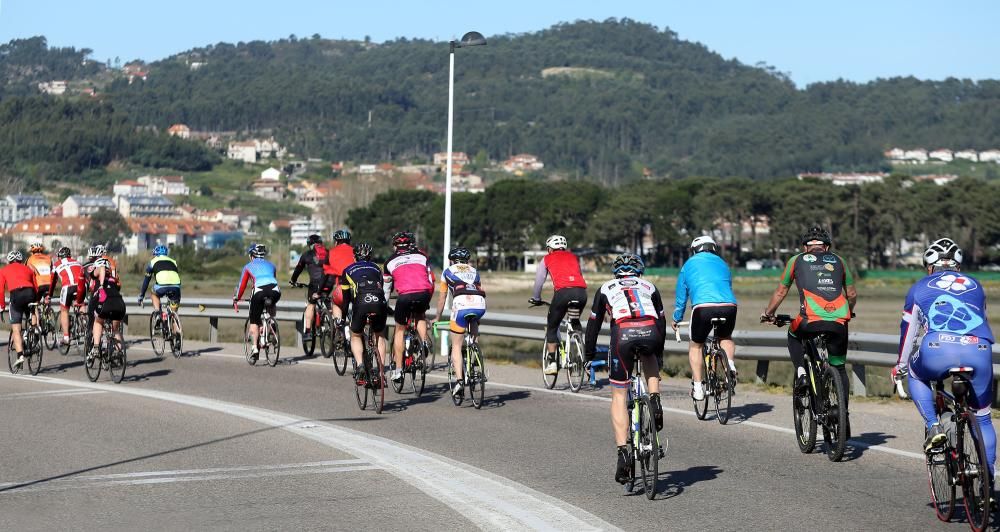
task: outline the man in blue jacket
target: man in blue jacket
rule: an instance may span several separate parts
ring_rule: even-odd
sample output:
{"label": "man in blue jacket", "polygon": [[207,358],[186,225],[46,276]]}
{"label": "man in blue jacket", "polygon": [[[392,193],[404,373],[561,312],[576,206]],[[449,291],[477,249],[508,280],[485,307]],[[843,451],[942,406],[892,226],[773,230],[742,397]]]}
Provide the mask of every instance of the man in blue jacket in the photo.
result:
{"label": "man in blue jacket", "polygon": [[675,308],[672,318],[672,326],[675,331],[683,318],[688,299],[692,306],[689,334],[689,358],[692,374],[692,395],[695,400],[704,400],[702,361],[702,346],[711,332],[713,318],[724,318],[725,322],[716,327],[715,333],[728,357],[730,370],[735,381],[736,371],[734,363],[735,345],[731,338],[735,326],[737,311],[737,303],[732,290],[732,276],[727,264],[717,255],[718,246],[711,236],[701,236],[694,239],[690,246],[693,254],[684,264],[679,274],[676,287]]}

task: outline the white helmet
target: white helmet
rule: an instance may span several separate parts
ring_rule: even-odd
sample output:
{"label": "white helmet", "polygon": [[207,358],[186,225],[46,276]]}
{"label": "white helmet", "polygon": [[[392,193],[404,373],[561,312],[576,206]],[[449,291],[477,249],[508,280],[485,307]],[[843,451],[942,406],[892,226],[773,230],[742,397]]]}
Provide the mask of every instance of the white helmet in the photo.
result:
{"label": "white helmet", "polygon": [[14,250],[10,251],[7,255],[7,262],[9,263],[20,262],[24,262],[24,257],[20,250]]}
{"label": "white helmet", "polygon": [[714,252],[718,250],[718,246],[715,240],[711,236],[706,235],[695,238],[689,247],[696,253],[703,251],[709,251]]}
{"label": "white helmet", "polygon": [[552,235],[546,240],[545,244],[547,248],[556,249],[561,249],[563,250],[567,248],[567,241],[565,237],[560,235]]}
{"label": "white helmet", "polygon": [[934,266],[943,263],[939,265],[946,267],[953,267],[961,264],[963,256],[961,250],[954,241],[949,238],[941,238],[932,243],[923,254],[923,260],[925,267]]}

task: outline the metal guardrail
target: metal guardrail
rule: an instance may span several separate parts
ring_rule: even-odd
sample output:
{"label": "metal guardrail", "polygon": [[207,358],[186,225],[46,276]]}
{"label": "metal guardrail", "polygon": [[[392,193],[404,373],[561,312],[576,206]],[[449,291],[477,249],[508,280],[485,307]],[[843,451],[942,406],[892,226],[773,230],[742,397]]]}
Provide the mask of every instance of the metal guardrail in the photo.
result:
{"label": "metal guardrail", "polygon": [[[867,395],[867,366],[892,367],[897,361],[898,337],[894,335],[866,333],[850,333],[847,360],[851,367],[852,395]],[[756,377],[758,382],[766,382],[770,361],[788,361],[787,344],[787,333],[783,330],[735,330],[732,336],[737,346],[737,359],[757,360]],[[219,298],[185,298],[179,310],[180,317],[187,319],[209,319],[209,341],[218,342],[219,319],[246,320],[248,311],[246,302],[241,302],[239,314],[233,311],[231,299]],[[543,317],[504,313],[488,312],[481,321],[480,333],[488,335],[534,340],[540,340],[547,321]],[[276,321],[295,323],[296,329],[297,345],[301,346],[302,314],[304,303],[300,301],[278,301]],[[682,329],[682,343],[668,338],[665,345],[665,353],[683,355],[688,353],[687,332]],[[992,350],[994,378],[1000,377],[1000,345],[994,345]],[[127,304],[127,313],[131,316],[148,316],[151,311],[149,306],[143,309],[133,303]],[[603,334],[599,343],[606,345],[611,338]]]}

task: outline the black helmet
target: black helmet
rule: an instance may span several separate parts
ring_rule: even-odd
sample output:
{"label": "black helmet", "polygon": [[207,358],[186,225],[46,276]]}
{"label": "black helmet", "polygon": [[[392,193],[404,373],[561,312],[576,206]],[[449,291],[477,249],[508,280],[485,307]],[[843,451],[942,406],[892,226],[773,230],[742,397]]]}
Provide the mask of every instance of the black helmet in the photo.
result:
{"label": "black helmet", "polygon": [[641,258],[635,254],[626,252],[616,257],[612,264],[612,273],[617,277],[621,277],[635,275],[641,275],[644,271],[644,264]]}
{"label": "black helmet", "polygon": [[322,242],[322,237],[318,234],[312,234],[307,237],[307,245],[311,246],[317,244],[321,244]]}
{"label": "black helmet", "polygon": [[248,249],[248,255],[253,258],[262,258],[267,256],[268,252],[267,247],[262,244],[255,244],[257,243],[251,245]]}
{"label": "black helmet", "polygon": [[351,234],[348,230],[344,229],[339,229],[333,233],[332,237],[334,241],[338,243],[345,242],[349,243],[351,240]]}
{"label": "black helmet", "polygon": [[372,246],[366,242],[362,242],[355,246],[353,250],[354,256],[356,261],[369,261],[371,257],[372,253]]}
{"label": "black helmet", "polygon": [[392,244],[395,249],[400,250],[405,250],[414,249],[416,246],[416,239],[412,232],[400,231],[395,234],[392,238]]}
{"label": "black helmet", "polygon": [[70,248],[68,247],[62,246],[57,252],[57,257],[60,258],[67,258],[71,256],[72,252]]}
{"label": "black helmet", "polygon": [[458,263],[468,263],[471,258],[471,252],[467,248],[463,247],[456,247],[450,251],[448,257],[450,261]]}
{"label": "black helmet", "polygon": [[954,269],[961,264],[963,255],[961,250],[954,241],[949,238],[941,238],[932,243],[923,254],[923,262],[925,267],[938,266],[947,269]]}
{"label": "black helmet", "polygon": [[821,241],[823,245],[830,246],[832,242],[830,235],[826,230],[818,226],[814,226],[804,233],[801,240],[801,244],[805,246],[808,242],[815,241]]}

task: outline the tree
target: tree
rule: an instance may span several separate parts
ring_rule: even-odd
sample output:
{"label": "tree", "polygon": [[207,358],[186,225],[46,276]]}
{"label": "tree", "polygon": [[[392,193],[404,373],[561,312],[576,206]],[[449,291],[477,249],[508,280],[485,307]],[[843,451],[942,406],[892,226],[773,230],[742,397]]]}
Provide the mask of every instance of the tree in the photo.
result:
{"label": "tree", "polygon": [[106,209],[100,209],[91,216],[84,232],[84,238],[88,241],[94,243],[105,243],[109,251],[121,253],[123,240],[131,236],[132,232],[126,220],[116,210]]}

